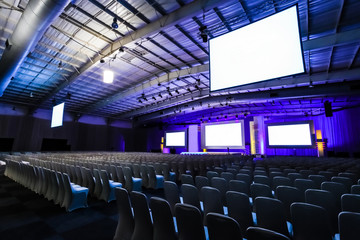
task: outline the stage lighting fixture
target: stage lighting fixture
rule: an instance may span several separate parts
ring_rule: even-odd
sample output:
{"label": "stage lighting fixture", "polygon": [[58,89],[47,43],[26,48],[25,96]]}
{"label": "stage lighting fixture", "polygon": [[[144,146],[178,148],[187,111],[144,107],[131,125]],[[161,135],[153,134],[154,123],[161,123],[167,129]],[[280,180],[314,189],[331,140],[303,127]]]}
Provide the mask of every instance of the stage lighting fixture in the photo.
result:
{"label": "stage lighting fixture", "polygon": [[63,65],[61,60],[58,65],[58,69],[62,70],[63,69]]}
{"label": "stage lighting fixture", "polygon": [[111,26],[113,29],[117,29],[118,27],[117,20],[116,16],[113,20],[113,21],[111,25]]}
{"label": "stage lighting fixture", "polygon": [[161,85],[160,81],[158,84],[159,88]]}
{"label": "stage lighting fixture", "polygon": [[206,32],[207,28],[207,26],[201,26],[199,29],[200,33],[200,37],[201,37],[204,43],[206,43],[208,40],[208,36]]}
{"label": "stage lighting fixture", "polygon": [[200,89],[198,85],[195,85],[195,88],[200,91]]}
{"label": "stage lighting fixture", "polygon": [[155,100],[157,99],[153,96],[152,99]]}
{"label": "stage lighting fixture", "polygon": [[178,94],[180,94],[178,90],[176,88],[175,92]]}
{"label": "stage lighting fixture", "polygon": [[167,93],[171,96],[172,96],[174,95],[170,92]]}
{"label": "stage lighting fixture", "polygon": [[140,102],[138,103],[142,103],[141,99],[137,100]]}
{"label": "stage lighting fixture", "polygon": [[192,93],[191,89],[189,88],[187,88],[187,91],[191,93]]}
{"label": "stage lighting fixture", "polygon": [[69,91],[66,96],[66,99],[70,100],[71,98],[71,93]]}
{"label": "stage lighting fixture", "polygon": [[238,119],[238,114],[235,115],[236,119]]}
{"label": "stage lighting fixture", "polygon": [[105,70],[103,73],[103,82],[105,83],[109,83],[107,84],[113,83],[114,75],[114,73],[113,72],[109,70]]}
{"label": "stage lighting fixture", "polygon": [[105,63],[105,60],[104,59],[100,59],[100,63]]}
{"label": "stage lighting fixture", "polygon": [[160,92],[158,95],[161,99],[162,97],[161,93]]}
{"label": "stage lighting fixture", "polygon": [[119,52],[124,52],[125,51],[123,46],[122,46],[119,48]]}

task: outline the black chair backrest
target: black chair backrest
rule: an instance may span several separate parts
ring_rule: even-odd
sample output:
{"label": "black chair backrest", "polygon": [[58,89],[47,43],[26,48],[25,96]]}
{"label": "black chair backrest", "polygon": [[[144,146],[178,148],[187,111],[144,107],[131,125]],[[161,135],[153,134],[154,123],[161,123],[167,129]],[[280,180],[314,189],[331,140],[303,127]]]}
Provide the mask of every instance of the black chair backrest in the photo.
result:
{"label": "black chair backrest", "polygon": [[[223,209],[222,201],[221,197],[221,193],[216,188],[205,186],[200,191],[201,196],[202,196],[204,208],[204,216],[206,216],[209,212],[213,212],[217,213],[224,214]],[[206,218],[204,218],[204,225],[206,225]]]}
{"label": "black chair backrest", "polygon": [[341,212],[338,217],[339,219],[339,227],[340,239],[343,240],[350,240],[359,239],[360,233],[360,227],[359,229],[360,223],[360,213],[350,212]]}
{"label": "black chair backrest", "polygon": [[247,238],[247,240],[290,240],[290,238],[286,236],[271,230],[259,227],[249,227],[246,232]]}
{"label": "black chair backrest", "polygon": [[355,212],[360,213],[360,195],[356,194],[343,194],[341,198],[341,203],[342,211],[344,211]]}
{"label": "black chair backrest", "polygon": [[171,181],[165,181],[164,184],[164,191],[165,197],[169,204],[172,212],[174,216],[174,211],[175,205],[176,203],[180,203],[180,198],[179,191],[178,187],[176,183]]}
{"label": "black chair backrest", "polygon": [[134,219],[133,214],[131,209],[129,196],[127,190],[123,188],[115,188],[115,192],[117,207],[119,215],[118,223],[117,226],[114,238],[114,240],[131,240],[132,235],[134,230]]}
{"label": "black chair backrest", "polygon": [[209,235],[209,239],[214,240],[225,240],[242,239],[242,237],[239,225],[233,218],[221,214],[215,213],[208,213],[206,216],[207,226]]}
{"label": "black chair backrest", "polygon": [[131,203],[133,208],[134,216],[135,226],[132,238],[132,240],[136,240],[147,239],[152,240],[153,238],[153,228],[149,211],[149,209],[146,197],[144,194],[139,192],[134,191],[130,193]]}
{"label": "black chair backrest", "polygon": [[182,184],[181,186],[181,190],[183,197],[183,201],[186,205],[187,204],[197,207],[200,211],[201,213],[201,209],[199,197],[199,193],[198,189],[194,186],[189,184]]}
{"label": "black chair backrest", "polygon": [[276,189],[276,197],[284,204],[285,210],[286,218],[289,222],[291,220],[290,207],[292,203],[297,202],[304,202],[305,200],[304,194],[298,189],[294,187],[286,186],[278,186]]}
{"label": "black chair backrest", "polygon": [[181,240],[205,240],[205,235],[201,213],[200,213],[199,209],[191,205],[179,203],[175,205],[175,213],[178,230],[178,239]]}

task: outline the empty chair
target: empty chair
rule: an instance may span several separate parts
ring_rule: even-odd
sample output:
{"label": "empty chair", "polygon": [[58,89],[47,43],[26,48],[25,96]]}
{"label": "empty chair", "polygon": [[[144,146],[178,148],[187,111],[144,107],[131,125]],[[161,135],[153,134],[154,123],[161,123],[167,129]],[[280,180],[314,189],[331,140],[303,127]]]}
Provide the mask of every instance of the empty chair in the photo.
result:
{"label": "empty chair", "polygon": [[220,175],[223,171],[223,168],[219,167],[214,167],[214,170],[213,171],[218,173],[219,177]]}
{"label": "empty chair", "polygon": [[254,170],[253,174],[254,176],[258,175],[263,176],[267,176],[267,174],[265,170]]}
{"label": "empty chair", "polygon": [[337,211],[338,212],[342,211],[341,210],[341,197],[342,195],[347,193],[346,187],[343,184],[335,182],[330,182],[326,181],[321,184],[321,189],[324,190],[331,192],[334,195],[336,203]]}
{"label": "empty chair", "polygon": [[287,221],[291,221],[291,217],[290,208],[291,204],[295,202],[304,202],[305,200],[304,194],[298,189],[294,187],[286,186],[278,186],[276,189],[276,196],[284,205],[286,217]]}
{"label": "empty chair", "polygon": [[163,188],[164,178],[162,175],[157,175],[153,166],[149,165],[148,167],[147,165],[149,180],[149,187],[153,189],[158,189]]}
{"label": "empty chair", "polygon": [[95,180],[94,195],[96,198],[101,199],[101,195],[103,186],[102,180],[101,182],[100,171],[98,169],[94,169],[93,172]]}
{"label": "empty chair", "polygon": [[70,212],[78,208],[83,208],[88,206],[87,203],[87,199],[88,189],[84,187],[73,187],[70,182],[70,179],[68,175],[64,173],[65,174],[62,174],[64,182],[64,187],[65,191],[63,204],[62,205],[66,210],[66,211]]}
{"label": "empty chair", "polygon": [[265,197],[273,197],[271,189],[268,185],[256,183],[254,183],[250,185],[250,194],[253,199],[260,196]]}
{"label": "empty chair", "polygon": [[211,240],[225,240],[242,239],[242,236],[239,225],[233,218],[221,214],[215,213],[208,213],[206,216],[209,238]]}
{"label": "empty chair", "polygon": [[115,167],[117,166],[111,165],[110,166],[110,174],[111,180],[113,180],[115,182],[120,182],[118,171],[119,170]]}
{"label": "empty chair", "polygon": [[360,233],[360,227],[359,229],[360,223],[360,213],[350,212],[341,212],[338,217],[340,238],[342,240],[352,240],[359,239]]}
{"label": "empty chair", "polygon": [[315,174],[315,172],[314,171],[310,169],[305,169],[307,170],[303,169],[305,170],[299,170],[299,173],[302,174],[305,179],[307,179],[309,175]]}
{"label": "empty chair", "polygon": [[228,189],[227,183],[225,179],[223,178],[217,177],[213,177],[211,180],[211,186],[219,190],[219,191],[221,195],[222,202],[225,206],[226,204],[226,192]]}
{"label": "empty chair", "polygon": [[203,176],[196,176],[195,179],[195,185],[198,189],[200,191],[203,186],[210,186],[210,182],[208,178]]}
{"label": "empty chair", "polygon": [[304,179],[303,175],[299,173],[290,173],[286,176],[291,180],[292,184],[294,184],[294,181],[297,179]]}
{"label": "empty chair", "polygon": [[86,168],[84,169],[86,180],[86,186],[89,190],[90,197],[91,196],[95,195],[94,194],[95,184],[95,182],[92,171],[90,169]]}
{"label": "empty chair", "polygon": [[54,202],[56,203],[54,204],[60,204],[58,205],[62,206],[65,196],[65,187],[63,177],[60,172],[56,172],[59,185],[58,193],[56,198]]}
{"label": "empty chair", "polygon": [[141,178],[141,168],[139,164],[132,164],[132,175],[136,178]]}
{"label": "empty chair", "polygon": [[220,177],[225,179],[227,182],[228,184],[229,182],[229,181],[234,179],[235,178],[233,173],[229,172],[222,172],[220,175]]}
{"label": "empty chair", "polygon": [[295,179],[294,182],[294,187],[298,188],[301,192],[306,193],[304,192],[308,189],[315,189],[315,184],[312,180],[308,179]]}
{"label": "empty chair", "polygon": [[264,175],[254,175],[254,183],[264,184],[269,186],[269,187],[271,186],[271,182],[270,178]]}
{"label": "empty chair", "polygon": [[140,173],[142,181],[142,186],[145,188],[149,188],[149,181],[148,170],[146,166],[145,165],[141,165],[140,168]]}
{"label": "empty chair", "polygon": [[293,240],[332,240],[331,229],[330,224],[327,213],[325,209],[319,206],[311,204],[306,203],[302,203],[296,202],[291,205],[291,213],[293,229]]}
{"label": "empty chair", "polygon": [[334,182],[342,183],[345,186],[348,193],[350,192],[352,184],[353,184],[351,179],[347,177],[343,177],[335,176],[331,178],[331,181]]}
{"label": "empty chair", "polygon": [[247,240],[290,240],[290,238],[284,235],[271,230],[259,227],[249,227],[246,232],[247,238]]}
{"label": "empty chair", "polygon": [[275,176],[272,180],[272,189],[275,190],[279,186],[292,186],[291,180],[287,177],[279,176]]}
{"label": "empty chair", "polygon": [[103,184],[102,185],[103,187],[100,195],[100,199],[105,200],[103,201],[109,202],[113,200],[115,200],[115,190],[113,190],[117,187],[122,187],[122,184],[120,183],[109,180],[109,176],[106,170],[101,170],[100,175],[101,179]]}
{"label": "empty chair", "polygon": [[[215,188],[206,186],[201,189],[200,193],[202,197],[201,198],[203,199],[204,211],[204,216],[206,216],[208,212],[213,212],[217,213],[224,214],[222,201],[220,191]],[[206,218],[204,218],[204,225],[206,225]]]}
{"label": "empty chair", "polygon": [[342,211],[344,211],[355,212],[360,213],[360,195],[356,194],[343,194],[341,198],[341,203]]}
{"label": "empty chair", "polygon": [[286,220],[285,209],[283,204],[280,200],[271,198],[263,197],[258,197],[255,199],[257,222],[257,226],[275,231],[280,233],[289,237],[289,233]]}
{"label": "empty chair", "polygon": [[165,197],[169,204],[172,212],[174,216],[175,205],[176,203],[180,203],[180,198],[179,191],[178,187],[175,182],[169,181],[165,181],[164,184],[164,193]]}
{"label": "empty chair", "polygon": [[206,174],[206,175],[208,178],[210,183],[211,183],[211,179],[214,177],[219,177],[220,176],[219,173],[218,173],[214,171],[208,171]]}
{"label": "empty chair", "polygon": [[178,239],[181,240],[205,240],[205,234],[203,225],[202,220],[203,222],[202,217],[200,212],[199,209],[191,205],[185,204],[176,204],[175,207],[175,213],[178,231]]}
{"label": "empty chair", "polygon": [[194,180],[192,176],[193,175],[186,174],[182,174],[181,177],[181,183],[184,184],[190,184],[195,186]]}
{"label": "empty chair", "polygon": [[148,205],[146,197],[144,194],[139,192],[134,191],[130,193],[130,195],[131,203],[133,208],[135,225],[132,237],[131,239],[134,240],[143,240],[147,239],[152,240],[153,238],[153,228]]}
{"label": "empty chair", "polygon": [[246,182],[250,187],[251,181],[252,183],[252,178],[249,174],[239,173],[235,176],[236,181],[237,180],[243,181]]}
{"label": "empty chair", "polygon": [[162,165],[162,169],[164,176],[164,180],[167,181],[175,181],[176,179],[176,177],[175,172],[172,172],[171,173],[170,168],[168,163],[163,163]]}
{"label": "empty chair", "polygon": [[194,186],[189,184],[182,184],[181,186],[181,190],[183,197],[183,203],[195,206],[196,207],[202,212],[202,211],[199,198],[199,193],[198,189]]}
{"label": "empty chair", "polygon": [[360,185],[352,185],[351,188],[351,194],[360,194]]}
{"label": "empty chair", "polygon": [[130,168],[128,167],[124,167],[123,170],[125,181],[125,187],[129,192],[134,191],[141,191],[142,183],[142,179],[140,178],[136,178],[132,176],[132,173]]}
{"label": "empty chair", "polygon": [[156,197],[152,197],[150,200],[150,206],[152,214],[153,224],[153,239],[160,240],[176,240],[177,238],[175,231],[174,222],[169,203],[165,200],[161,198]]}
{"label": "empty chair", "polygon": [[123,184],[124,187],[125,185],[125,179],[123,171],[123,168],[120,166],[116,166],[118,175],[118,180],[120,181],[117,181]]}
{"label": "empty chair", "polygon": [[271,180],[275,177],[279,176],[283,177],[284,175],[282,172],[278,171],[270,171],[269,173],[269,177]]}
{"label": "empty chair", "polygon": [[326,181],[326,177],[322,175],[309,175],[308,178],[309,179],[313,181],[315,185],[316,190],[317,189],[321,189],[321,183]]}
{"label": "empty chair", "polygon": [[229,189],[227,190],[238,192],[244,193],[248,195],[250,195],[250,191],[249,186],[246,182],[238,180],[231,180],[229,183]]}
{"label": "empty chair", "polygon": [[286,177],[289,173],[296,173],[298,172],[294,169],[290,168],[287,168],[283,169],[283,172]]}
{"label": "empty chair", "polygon": [[238,172],[238,171],[235,167],[237,166],[233,166],[228,168],[227,167],[226,172],[229,172],[233,174],[234,177]]}
{"label": "empty chair", "polygon": [[228,216],[229,216],[236,220],[239,224],[242,235],[242,236],[246,237],[246,229],[251,226],[254,226],[254,222],[251,210],[251,207],[248,195],[241,193],[232,191],[228,191],[226,194],[227,201],[228,205]]}
{"label": "empty chair", "polygon": [[131,208],[129,197],[127,190],[123,188],[116,188],[115,191],[116,200],[119,217],[117,226],[114,238],[112,239],[117,240],[131,240],[132,235],[134,230],[134,219],[133,214]]}
{"label": "empty chair", "polygon": [[334,234],[337,232],[338,226],[337,217],[339,212],[337,211],[336,202],[334,197],[332,193],[329,192],[324,190],[312,189],[307,189],[305,193],[305,198],[306,202],[315,205],[323,207],[326,211],[329,219],[330,220],[331,228],[332,229],[331,233]]}
{"label": "empty chair", "polygon": [[356,184],[358,179],[357,175],[353,173],[346,172],[342,172],[337,175],[340,177],[346,177],[351,179],[352,180],[352,184]]}
{"label": "empty chair", "polygon": [[330,181],[331,179],[334,175],[334,173],[329,171],[319,171],[318,174],[323,176],[326,177],[326,181]]}

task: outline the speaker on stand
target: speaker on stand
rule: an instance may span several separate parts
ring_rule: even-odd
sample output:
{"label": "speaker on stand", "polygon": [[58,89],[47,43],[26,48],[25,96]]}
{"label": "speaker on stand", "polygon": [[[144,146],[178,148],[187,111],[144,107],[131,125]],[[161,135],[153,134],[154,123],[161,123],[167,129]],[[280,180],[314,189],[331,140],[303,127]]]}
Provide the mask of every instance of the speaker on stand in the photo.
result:
{"label": "speaker on stand", "polygon": [[332,117],[333,115],[332,107],[332,103],[327,100],[327,101],[324,102],[325,116],[328,117]]}

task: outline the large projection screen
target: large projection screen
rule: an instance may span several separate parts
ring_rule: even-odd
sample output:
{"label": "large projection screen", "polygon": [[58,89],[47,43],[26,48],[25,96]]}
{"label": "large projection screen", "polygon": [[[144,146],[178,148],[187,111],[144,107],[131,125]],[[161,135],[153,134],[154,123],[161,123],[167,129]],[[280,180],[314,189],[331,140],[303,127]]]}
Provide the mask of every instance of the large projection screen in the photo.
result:
{"label": "large projection screen", "polygon": [[314,147],[314,130],[312,121],[306,121],[302,122],[293,122],[277,123],[267,124],[267,133],[268,147],[310,147],[308,148]]}
{"label": "large projection screen", "polygon": [[234,31],[209,40],[210,58],[210,91],[215,91],[277,78],[303,73],[305,71],[299,27],[297,5],[296,5],[285,10]]}
{"label": "large projection screen", "polygon": [[187,136],[187,132],[185,131],[168,131],[170,132],[165,132],[165,146],[168,147],[181,147],[186,148],[187,144],[186,145]]}
{"label": "large projection screen", "polygon": [[53,107],[52,116],[51,124],[51,128],[56,127],[62,126],[63,124],[63,120],[64,106],[64,102]]}
{"label": "large projection screen", "polygon": [[211,149],[245,149],[244,124],[243,120],[235,121],[223,123],[219,123],[203,124],[201,129],[202,139],[201,137],[202,148]]}

